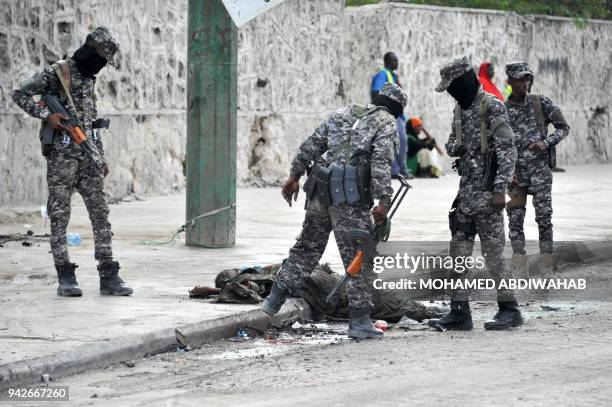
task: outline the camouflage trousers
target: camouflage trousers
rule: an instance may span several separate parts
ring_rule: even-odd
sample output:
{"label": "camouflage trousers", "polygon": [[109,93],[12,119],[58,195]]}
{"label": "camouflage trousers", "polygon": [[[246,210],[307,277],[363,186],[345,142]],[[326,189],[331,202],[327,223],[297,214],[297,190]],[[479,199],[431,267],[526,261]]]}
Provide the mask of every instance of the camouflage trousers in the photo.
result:
{"label": "camouflage trousers", "polygon": [[[515,186],[511,187],[511,194],[513,189],[521,189],[521,194],[532,195],[532,201],[535,211],[535,219],[538,226],[539,234],[539,247],[541,253],[553,253],[552,197],[550,184],[545,184],[537,187],[524,188]],[[506,209],[509,221],[509,237],[514,253],[525,254],[525,244],[524,223],[526,212],[526,205]]]}
{"label": "camouflage trousers", "polygon": [[69,257],[66,238],[66,230],[69,222],[71,211],[71,197],[74,191],[79,192],[85,203],[93,230],[95,249],[95,257],[99,262],[112,259],[112,240],[111,225],[108,220],[109,210],[104,191],[104,179],[87,160],[74,157],[56,150],[47,157],[47,181],[49,193],[47,205],[47,209],[51,227],[51,248],[55,265],[61,265],[69,263]]}
{"label": "camouflage trousers", "polygon": [[[459,206],[457,210],[457,221],[465,225],[470,225],[469,230],[455,230],[451,239],[449,255],[455,258],[472,256],[476,234],[479,238],[481,243],[481,251],[485,261],[486,268],[491,278],[495,281],[496,285],[503,279],[512,278],[512,271],[504,264],[503,251],[505,244],[505,239],[503,211],[496,211],[490,207],[484,211],[469,215],[461,211]],[[470,289],[457,289],[450,292],[452,301],[465,301],[469,299]],[[502,289],[497,291],[497,301],[509,301],[514,299],[514,291]],[[469,280],[472,274],[467,270],[461,273],[451,272],[452,279]]]}
{"label": "camouflage trousers", "polygon": [[[294,295],[298,295],[304,284],[304,280],[312,272],[324,253],[331,231],[333,233],[346,270],[357,251],[355,244],[348,237],[349,230],[356,228],[371,232],[374,227],[372,218],[369,209],[344,204],[327,206],[321,205],[316,199],[308,202],[305,218],[302,226],[302,230],[277,276],[277,283],[279,287],[287,289]],[[357,277],[349,279],[347,285],[349,304],[350,308],[362,308],[366,306],[371,306],[373,273],[371,261],[364,263],[361,271]]]}

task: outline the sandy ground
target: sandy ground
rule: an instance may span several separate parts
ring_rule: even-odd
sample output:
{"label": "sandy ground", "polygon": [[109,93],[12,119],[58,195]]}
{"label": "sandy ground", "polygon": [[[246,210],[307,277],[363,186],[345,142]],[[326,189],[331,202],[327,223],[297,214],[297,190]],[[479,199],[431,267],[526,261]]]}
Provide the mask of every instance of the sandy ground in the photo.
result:
{"label": "sandy ground", "polygon": [[[342,334],[347,324],[331,324],[340,331],[309,337],[294,335],[283,341],[272,341],[258,338],[238,343],[226,341],[185,352],[171,352],[62,379],[54,384],[70,386],[71,405],[158,406],[246,405],[253,406],[316,405],[437,405],[441,404],[487,406],[497,405],[514,406],[608,406],[612,393],[612,368],[609,362],[612,356],[612,303],[600,301],[546,303],[559,309],[552,311],[543,311],[541,302],[522,305],[526,322],[523,327],[505,332],[489,332],[484,330],[482,323],[496,311],[492,303],[474,303],[475,329],[471,332],[435,332],[417,324],[393,328],[383,339],[358,342],[346,339]],[[609,273],[611,262],[574,269],[577,274]]]}

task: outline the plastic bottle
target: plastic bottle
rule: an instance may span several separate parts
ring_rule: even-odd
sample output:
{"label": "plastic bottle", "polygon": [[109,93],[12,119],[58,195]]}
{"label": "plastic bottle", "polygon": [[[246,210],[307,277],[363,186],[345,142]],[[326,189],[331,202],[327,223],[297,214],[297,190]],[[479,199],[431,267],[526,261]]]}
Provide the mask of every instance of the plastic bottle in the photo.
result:
{"label": "plastic bottle", "polygon": [[81,242],[81,238],[79,234],[77,233],[68,233],[67,240],[67,244],[70,246],[80,246]]}

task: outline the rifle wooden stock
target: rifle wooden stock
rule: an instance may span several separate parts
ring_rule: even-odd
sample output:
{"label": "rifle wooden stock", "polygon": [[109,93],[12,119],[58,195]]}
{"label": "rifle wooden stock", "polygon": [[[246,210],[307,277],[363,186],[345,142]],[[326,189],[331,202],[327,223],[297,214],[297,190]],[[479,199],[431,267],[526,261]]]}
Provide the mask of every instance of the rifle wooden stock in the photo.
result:
{"label": "rifle wooden stock", "polygon": [[364,257],[364,253],[362,250],[358,250],[346,271],[346,273],[354,277],[360,272],[363,263]]}
{"label": "rifle wooden stock", "polygon": [[82,130],[79,126],[73,126],[75,127],[71,127],[70,134],[72,138],[76,143],[80,145],[86,141],[87,141],[87,138]]}

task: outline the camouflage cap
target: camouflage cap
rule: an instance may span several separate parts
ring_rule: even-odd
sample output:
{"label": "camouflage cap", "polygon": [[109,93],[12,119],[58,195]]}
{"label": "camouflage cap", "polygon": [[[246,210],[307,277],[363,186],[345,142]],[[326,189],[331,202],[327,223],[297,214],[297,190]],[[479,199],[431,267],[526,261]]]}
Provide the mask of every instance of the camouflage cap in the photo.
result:
{"label": "camouflage cap", "polygon": [[441,82],[435,87],[435,91],[439,92],[443,92],[447,90],[450,85],[452,81],[461,76],[470,70],[473,69],[467,56],[457,57],[453,61],[442,66],[440,70]]}
{"label": "camouflage cap", "polygon": [[404,108],[406,107],[407,103],[407,95],[405,91],[398,85],[393,83],[387,82],[382,88],[379,93],[381,95],[386,96],[398,103]]}
{"label": "camouflage cap", "polygon": [[525,76],[525,75],[529,75],[534,76],[533,72],[529,68],[528,63],[523,61],[513,62],[506,65],[505,70],[508,78],[513,79],[519,79]]}
{"label": "camouflage cap", "polygon": [[91,32],[87,37],[87,43],[91,42],[94,47],[104,56],[110,65],[117,67],[114,57],[119,48],[119,44],[108,28],[101,25]]}

